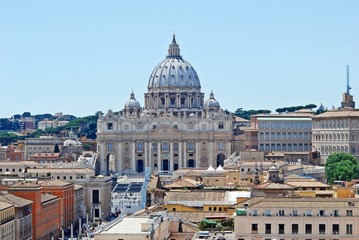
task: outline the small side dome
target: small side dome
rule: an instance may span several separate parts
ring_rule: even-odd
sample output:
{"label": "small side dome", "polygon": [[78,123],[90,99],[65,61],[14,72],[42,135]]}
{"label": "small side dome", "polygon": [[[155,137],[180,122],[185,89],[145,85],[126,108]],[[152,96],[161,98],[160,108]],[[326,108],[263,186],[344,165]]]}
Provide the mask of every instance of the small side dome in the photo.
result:
{"label": "small side dome", "polygon": [[80,146],[83,144],[77,140],[72,139],[68,139],[64,141],[63,146],[65,147],[76,146]]}
{"label": "small side dome", "polygon": [[214,95],[212,91],[211,90],[210,97],[208,100],[207,99],[204,105],[204,109],[207,110],[218,110],[220,109],[220,105],[218,101],[214,98]]}
{"label": "small side dome", "polygon": [[130,99],[126,102],[124,107],[126,110],[130,110],[139,109],[141,108],[140,103],[136,100],[133,91],[130,96]]}

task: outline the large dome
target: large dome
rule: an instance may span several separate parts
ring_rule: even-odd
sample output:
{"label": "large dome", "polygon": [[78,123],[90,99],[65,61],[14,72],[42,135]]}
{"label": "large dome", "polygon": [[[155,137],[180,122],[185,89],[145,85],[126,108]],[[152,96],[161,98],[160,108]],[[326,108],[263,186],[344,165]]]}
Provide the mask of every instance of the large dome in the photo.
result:
{"label": "large dome", "polygon": [[201,87],[200,83],[199,78],[195,70],[188,62],[184,60],[180,54],[179,46],[176,42],[175,35],[173,35],[173,40],[169,47],[168,51],[168,55],[165,60],[164,60],[157,65],[153,71],[149,79],[148,86],[148,90],[153,91],[164,89],[179,90],[189,90],[191,89],[199,91]]}

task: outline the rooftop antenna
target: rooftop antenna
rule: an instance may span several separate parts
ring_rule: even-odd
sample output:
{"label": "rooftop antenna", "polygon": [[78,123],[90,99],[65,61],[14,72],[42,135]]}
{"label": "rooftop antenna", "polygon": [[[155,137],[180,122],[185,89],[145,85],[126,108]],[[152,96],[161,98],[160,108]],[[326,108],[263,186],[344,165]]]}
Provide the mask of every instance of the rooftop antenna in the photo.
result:
{"label": "rooftop antenna", "polygon": [[349,82],[349,65],[347,65],[347,94],[350,95],[350,90],[351,88]]}

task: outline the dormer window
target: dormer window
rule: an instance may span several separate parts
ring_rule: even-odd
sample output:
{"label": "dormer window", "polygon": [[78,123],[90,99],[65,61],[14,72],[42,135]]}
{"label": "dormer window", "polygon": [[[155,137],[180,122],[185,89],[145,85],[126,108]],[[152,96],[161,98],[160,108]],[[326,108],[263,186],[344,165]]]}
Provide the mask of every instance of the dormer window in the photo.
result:
{"label": "dormer window", "polygon": [[112,130],[113,128],[113,123],[107,123],[107,128],[108,130]]}

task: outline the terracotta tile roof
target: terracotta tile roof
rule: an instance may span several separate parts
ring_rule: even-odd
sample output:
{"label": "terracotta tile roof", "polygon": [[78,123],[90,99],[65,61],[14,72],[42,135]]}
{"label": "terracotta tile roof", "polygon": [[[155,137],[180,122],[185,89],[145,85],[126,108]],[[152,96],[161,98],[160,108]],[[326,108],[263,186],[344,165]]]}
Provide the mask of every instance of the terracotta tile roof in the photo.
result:
{"label": "terracotta tile roof", "polygon": [[20,182],[10,186],[9,189],[16,188],[16,189],[21,188],[19,189],[24,188],[29,188],[34,189],[32,188],[37,188],[42,187],[39,184],[31,182],[26,181],[22,181]]}
{"label": "terracotta tile roof", "polygon": [[166,193],[165,201],[193,201],[215,201],[215,202],[219,201],[223,201],[225,200],[226,192],[224,191],[171,191]]}
{"label": "terracotta tile roof", "polygon": [[348,202],[359,202],[359,199],[345,199],[323,198],[308,198],[302,197],[304,198],[263,198],[263,200],[252,205],[249,207],[258,208],[295,208],[319,209],[330,208],[345,208],[348,206]]}
{"label": "terracotta tile roof", "polygon": [[194,180],[187,178],[182,178],[184,179],[179,179],[172,183],[164,186],[164,188],[170,188],[168,189],[175,188],[183,188],[187,187],[192,188],[199,187],[197,186],[202,185],[200,183]]}
{"label": "terracotta tile roof", "polygon": [[337,109],[335,110],[331,110],[326,112],[312,117],[314,119],[328,118],[337,117],[342,117],[346,118],[353,117],[359,117],[359,110],[357,109]]}
{"label": "terracotta tile roof", "polygon": [[286,184],[272,183],[264,183],[259,185],[258,185],[253,188],[258,189],[263,189],[270,190],[270,189],[277,190],[279,189],[290,190],[294,188]]}
{"label": "terracotta tile roof", "polygon": [[0,201],[2,202],[6,202],[10,204],[12,204],[16,207],[24,207],[24,206],[32,204],[33,202],[27,199],[23,198],[10,194],[0,195]]}
{"label": "terracotta tile roof", "polygon": [[55,179],[51,180],[43,181],[39,181],[39,184],[42,186],[50,187],[55,186],[55,187],[73,185],[73,183],[70,183],[68,182]]}

